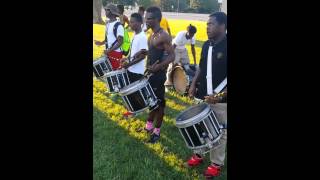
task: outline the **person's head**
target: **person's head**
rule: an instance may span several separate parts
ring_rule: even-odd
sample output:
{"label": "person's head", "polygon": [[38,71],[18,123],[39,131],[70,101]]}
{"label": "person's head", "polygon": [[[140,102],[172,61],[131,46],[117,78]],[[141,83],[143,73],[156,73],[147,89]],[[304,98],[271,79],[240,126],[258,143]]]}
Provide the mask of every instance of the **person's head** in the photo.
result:
{"label": "person's head", "polygon": [[142,16],[138,13],[133,13],[132,15],[131,13],[130,22],[129,24],[131,29],[135,31],[137,30],[141,30],[141,24],[143,23]]}
{"label": "person's head", "polygon": [[121,15],[124,13],[124,5],[120,4],[117,5],[118,10]]}
{"label": "person's head", "polygon": [[109,5],[108,3],[106,7],[105,5],[105,9],[104,7],[106,13],[106,17],[110,18],[119,16],[120,15],[118,11],[118,9],[115,5],[110,3]]}
{"label": "person's head", "polygon": [[150,6],[152,7],[147,8],[146,13],[146,24],[149,29],[149,27],[152,28],[156,26],[156,25],[160,25],[161,17],[162,19],[162,14],[160,8],[155,6]]}
{"label": "person's head", "polygon": [[225,34],[227,27],[227,15],[223,12],[215,12],[209,16],[209,20],[207,22],[207,34],[209,39],[213,39],[221,35]]}
{"label": "person's head", "polygon": [[195,34],[197,31],[196,27],[190,24],[187,28],[187,34],[186,35],[187,39],[191,39]]}
{"label": "person's head", "polygon": [[138,12],[143,18],[144,16],[145,8],[142,6],[140,6],[138,10]]}

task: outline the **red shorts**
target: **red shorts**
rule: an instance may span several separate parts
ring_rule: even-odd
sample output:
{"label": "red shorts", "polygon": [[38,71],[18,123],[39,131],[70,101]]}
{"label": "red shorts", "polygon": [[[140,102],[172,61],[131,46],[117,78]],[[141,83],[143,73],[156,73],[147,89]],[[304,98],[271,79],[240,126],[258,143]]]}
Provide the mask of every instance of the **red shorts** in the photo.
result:
{"label": "red shorts", "polygon": [[109,55],[107,55],[111,63],[113,70],[115,70],[119,68],[120,66],[120,59],[122,59],[122,52],[112,51],[109,53],[107,54]]}

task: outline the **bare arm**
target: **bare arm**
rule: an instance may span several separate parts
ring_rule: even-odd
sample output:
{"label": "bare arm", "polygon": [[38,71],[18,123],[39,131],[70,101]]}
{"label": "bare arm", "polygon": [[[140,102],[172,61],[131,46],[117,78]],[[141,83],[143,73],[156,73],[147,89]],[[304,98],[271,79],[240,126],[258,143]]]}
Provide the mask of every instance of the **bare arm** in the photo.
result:
{"label": "bare arm", "polygon": [[98,46],[104,45],[106,41],[104,40],[102,41],[94,40],[95,44]]}
{"label": "bare arm", "polygon": [[195,75],[190,86],[196,87],[195,86],[200,76],[201,68],[200,70],[200,66],[196,71]]}
{"label": "bare arm", "polygon": [[169,26],[167,30],[168,30],[168,34],[170,35],[171,38],[171,32]]}
{"label": "bare arm", "polygon": [[172,38],[171,33],[168,21],[166,21],[168,33],[170,36],[170,38],[171,36]]}
{"label": "bare arm", "polygon": [[166,66],[172,62],[174,61],[175,57],[174,49],[171,43],[172,39],[171,40],[171,36],[168,36],[167,33],[164,37],[163,35],[163,45],[165,50],[168,54],[167,58],[162,62],[161,61],[160,65],[162,68]]}
{"label": "bare arm", "polygon": [[133,57],[133,60],[131,61],[127,64],[122,67],[127,68],[139,62],[144,59],[145,59],[147,51],[145,50],[140,50],[140,51],[136,53]]}
{"label": "bare arm", "polygon": [[196,55],[195,48],[193,44],[191,44],[191,50],[193,57],[194,61],[194,65],[196,65]]}

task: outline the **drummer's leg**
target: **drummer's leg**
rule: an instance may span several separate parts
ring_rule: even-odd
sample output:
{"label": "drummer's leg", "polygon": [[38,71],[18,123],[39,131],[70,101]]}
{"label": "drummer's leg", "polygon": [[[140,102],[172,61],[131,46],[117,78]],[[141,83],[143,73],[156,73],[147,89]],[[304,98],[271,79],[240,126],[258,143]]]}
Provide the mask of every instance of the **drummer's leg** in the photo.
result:
{"label": "drummer's leg", "polygon": [[[162,124],[164,115],[165,104],[164,100],[165,102],[164,98],[163,100],[160,101],[162,101],[161,104],[157,110],[157,111],[155,119],[156,119],[156,123],[155,127],[160,129]],[[162,103],[163,101],[164,103]]]}
{"label": "drummer's leg", "polygon": [[175,59],[173,63],[176,64],[180,63],[181,58],[181,54],[179,49],[175,49],[174,52],[175,50]]}
{"label": "drummer's leg", "polygon": [[153,122],[156,116],[158,109],[154,109],[156,110],[151,111],[148,115],[147,121],[145,126],[145,130],[149,132],[153,130],[154,129],[153,124]]}
{"label": "drummer's leg", "polygon": [[[227,140],[227,129],[223,129],[222,131],[222,135],[220,139],[220,145],[219,145],[214,149],[210,150],[210,158],[211,162],[217,165],[222,166],[224,165],[225,156],[225,152]],[[220,123],[226,125],[227,123],[227,103],[219,103],[211,105],[211,107],[214,111]]]}
{"label": "drummer's leg", "polygon": [[[221,172],[221,168],[224,164],[226,154],[225,154],[227,139],[227,131],[228,130],[224,129],[222,131],[222,135],[220,139],[220,144],[213,149],[210,150],[210,159],[211,163],[207,168],[204,173],[204,176],[209,177],[214,177],[219,176]],[[219,103],[217,104],[211,105],[211,107],[215,112],[216,116],[218,120],[221,124],[226,124],[227,122],[227,104],[225,103]]]}
{"label": "drummer's leg", "polygon": [[181,51],[180,56],[180,60],[181,64],[184,68],[186,70],[190,69],[189,65],[190,63],[189,57],[186,49],[182,50]]}
{"label": "drummer's leg", "polygon": [[154,109],[156,116],[155,114],[156,123],[153,132],[150,137],[150,141],[148,142],[154,143],[159,140],[160,136],[160,129],[162,125],[164,115],[165,103],[165,89],[164,85],[165,79],[163,80],[159,80],[157,84],[158,85],[154,85],[153,88],[156,88],[155,93],[159,101],[158,102],[159,107],[155,110]]}
{"label": "drummer's leg", "polygon": [[[153,111],[149,112],[149,113],[145,127],[145,130],[149,131],[148,132],[153,130],[154,129],[153,125],[154,119],[155,119],[157,114],[159,110],[159,108],[154,109]],[[155,94],[158,98],[157,93],[157,86],[159,83],[158,78],[156,76],[152,76],[149,78],[149,82],[151,86],[154,91]]]}

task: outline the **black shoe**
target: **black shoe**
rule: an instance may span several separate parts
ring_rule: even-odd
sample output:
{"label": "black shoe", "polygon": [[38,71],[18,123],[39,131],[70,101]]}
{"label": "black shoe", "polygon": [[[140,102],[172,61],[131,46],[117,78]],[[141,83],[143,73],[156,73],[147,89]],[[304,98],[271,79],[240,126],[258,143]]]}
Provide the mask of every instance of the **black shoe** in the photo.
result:
{"label": "black shoe", "polygon": [[148,142],[153,144],[157,142],[160,138],[160,134],[158,135],[154,133],[152,133],[150,137],[150,140]]}

